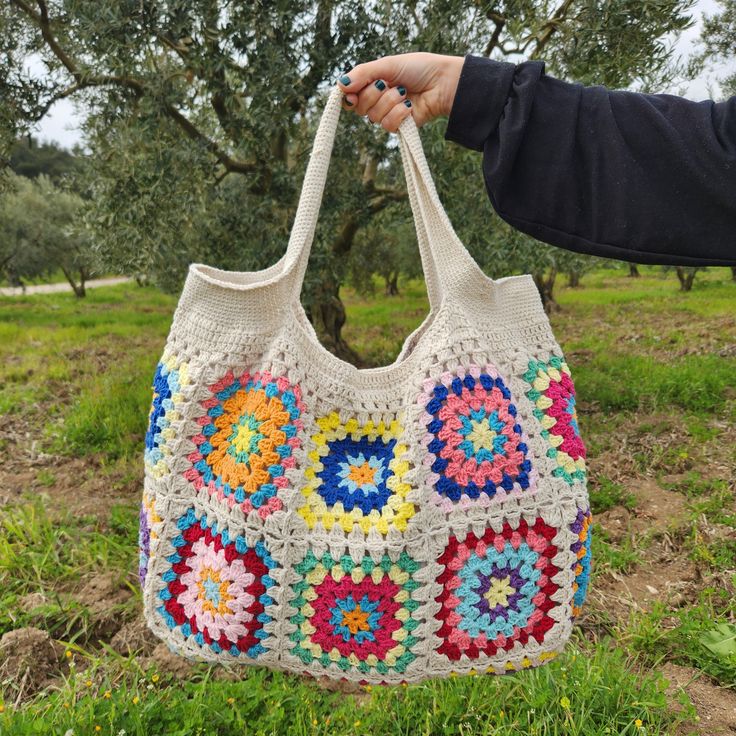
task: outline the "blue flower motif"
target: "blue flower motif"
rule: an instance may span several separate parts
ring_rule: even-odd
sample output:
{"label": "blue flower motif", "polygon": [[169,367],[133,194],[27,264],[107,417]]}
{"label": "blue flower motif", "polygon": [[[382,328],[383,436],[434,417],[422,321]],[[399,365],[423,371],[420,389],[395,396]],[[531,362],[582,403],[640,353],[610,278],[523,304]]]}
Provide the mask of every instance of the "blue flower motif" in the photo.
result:
{"label": "blue flower motif", "polygon": [[359,602],[355,601],[351,594],[346,597],[336,599],[336,605],[331,610],[330,624],[334,627],[334,633],[343,637],[344,642],[349,642],[351,638],[359,644],[369,641],[375,641],[374,633],[379,627],[381,612],[377,610],[380,603],[380,598],[371,602],[367,595],[363,595]]}
{"label": "blue flower motif", "polygon": [[389,465],[393,457],[396,438],[385,442],[380,438],[372,441],[366,436],[357,441],[349,437],[328,442],[329,453],[322,459],[323,469],[316,474],[322,480],[317,491],[330,506],[341,502],[346,513],[357,507],[366,515],[375,509],[380,510],[387,502],[392,492],[387,483],[393,472]]}

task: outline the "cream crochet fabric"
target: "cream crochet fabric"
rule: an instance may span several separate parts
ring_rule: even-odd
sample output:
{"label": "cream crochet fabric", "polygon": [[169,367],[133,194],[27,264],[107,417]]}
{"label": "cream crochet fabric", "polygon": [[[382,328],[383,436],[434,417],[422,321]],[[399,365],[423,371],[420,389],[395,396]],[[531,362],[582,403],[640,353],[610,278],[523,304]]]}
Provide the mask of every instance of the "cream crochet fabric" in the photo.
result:
{"label": "cream crochet fabric", "polygon": [[530,275],[489,280],[457,238],[436,193],[412,116],[399,127],[399,141],[430,300],[430,312],[389,366],[360,370],[334,356],[320,344],[298,298],[319,211],[340,110],[341,91],[335,87],[329,96],[313,146],[287,251],[273,267],[257,272],[227,272],[199,264],[191,265],[156,375],[145,454],[145,478],[140,531],[140,571],[147,623],[175,651],[196,659],[247,664],[366,683],[399,683],[459,673],[503,673],[545,663],[564,647],[585,596],[590,568],[590,511],[586,486],[585,451],[577,429],[573,383]]}

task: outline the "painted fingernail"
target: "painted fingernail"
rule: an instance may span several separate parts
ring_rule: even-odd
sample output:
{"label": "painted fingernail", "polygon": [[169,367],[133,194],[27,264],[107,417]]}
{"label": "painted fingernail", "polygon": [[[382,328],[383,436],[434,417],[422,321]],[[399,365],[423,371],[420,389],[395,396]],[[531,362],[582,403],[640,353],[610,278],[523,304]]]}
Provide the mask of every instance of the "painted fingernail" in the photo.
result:
{"label": "painted fingernail", "polygon": [[378,89],[382,91],[385,89],[386,85],[384,81],[379,79],[375,81],[375,85]]}
{"label": "painted fingernail", "polygon": [[346,75],[344,75],[339,78],[339,81],[342,85],[346,86],[350,84],[351,82],[350,77]]}
{"label": "painted fingernail", "polygon": [[406,100],[404,100],[404,105],[405,103],[406,107],[411,107],[412,105],[411,101],[408,99]]}
{"label": "painted fingernail", "polygon": [[344,102],[349,106],[353,106],[353,103],[349,100],[346,98],[344,98]]}
{"label": "painted fingernail", "polygon": [[403,96],[406,92],[406,91],[405,87],[401,86],[400,86],[396,88],[398,89],[399,94]]}

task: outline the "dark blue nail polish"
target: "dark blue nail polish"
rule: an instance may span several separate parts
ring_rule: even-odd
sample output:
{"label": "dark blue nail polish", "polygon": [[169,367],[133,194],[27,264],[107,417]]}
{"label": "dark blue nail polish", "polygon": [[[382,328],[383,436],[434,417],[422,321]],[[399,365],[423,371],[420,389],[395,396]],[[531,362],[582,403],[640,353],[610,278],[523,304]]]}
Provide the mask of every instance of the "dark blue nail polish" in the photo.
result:
{"label": "dark blue nail polish", "polygon": [[402,86],[400,86],[396,88],[398,89],[399,94],[403,96],[406,92],[406,88]]}
{"label": "dark blue nail polish", "polygon": [[345,86],[349,85],[351,82],[350,77],[346,75],[344,75],[339,78],[339,82]]}
{"label": "dark blue nail polish", "polygon": [[349,106],[353,106],[353,104],[350,100],[346,99],[345,98],[345,103]]}
{"label": "dark blue nail polish", "polygon": [[406,107],[411,107],[412,105],[411,101],[408,99],[406,100],[404,100],[404,105],[405,103]]}
{"label": "dark blue nail polish", "polygon": [[375,81],[375,86],[381,91],[385,90],[386,85],[384,81],[379,79]]}

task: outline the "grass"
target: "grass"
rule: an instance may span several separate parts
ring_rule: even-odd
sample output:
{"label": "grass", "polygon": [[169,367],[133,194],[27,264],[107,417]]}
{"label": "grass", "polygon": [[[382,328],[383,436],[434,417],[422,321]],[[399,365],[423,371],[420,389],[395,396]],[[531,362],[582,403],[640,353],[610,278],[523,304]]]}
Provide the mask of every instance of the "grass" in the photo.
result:
{"label": "grass", "polygon": [[[113,505],[109,520],[102,522],[94,516],[82,516],[63,510],[53,517],[48,512],[48,498],[37,497],[30,501],[0,509],[0,634],[27,625],[40,625],[53,635],[69,641],[87,641],[89,619],[88,612],[69,593],[79,588],[96,573],[113,572],[122,580],[131,577],[137,546],[137,508],[132,505]],[[34,593],[42,594],[44,602],[31,608],[23,602],[24,597]]]}
{"label": "grass", "polygon": [[591,503],[591,510],[594,515],[605,512],[618,505],[622,506],[630,510],[634,509],[636,504],[636,500],[634,495],[626,491],[624,487],[619,483],[613,481],[604,475],[599,475],[591,484],[589,488],[589,495]]}
{"label": "grass", "polygon": [[82,727],[82,733],[121,733],[149,736],[180,734],[259,735],[371,734],[424,735],[518,736],[519,732],[533,736],[597,736],[642,733],[637,723],[641,723],[647,734],[665,734],[688,713],[672,715],[664,694],[665,681],[654,673],[631,678],[623,652],[603,646],[590,653],[571,645],[565,657],[543,668],[501,678],[460,678],[405,687],[376,688],[360,698],[324,691],[308,681],[277,673],[251,669],[240,682],[214,681],[215,670],[205,667],[185,683],[174,683],[152,671],[144,672],[129,664],[111,672],[106,662],[75,654],[75,666],[61,689],[17,711],[6,709],[0,723],[16,736],[38,733],[35,724],[42,723],[48,734]]}
{"label": "grass", "polygon": [[[137,564],[136,513],[141,449],[150,399],[150,382],[171,321],[176,298],[130,284],[90,291],[83,301],[66,294],[0,299],[0,409],[13,433],[0,440],[0,449],[16,447],[17,437],[37,436],[44,451],[84,459],[84,479],[101,477],[116,498],[105,515],[90,516],[66,510],[55,489],[65,481],[63,463],[36,467],[22,497],[0,509],[0,633],[26,626],[42,627],[69,649],[68,670],[48,693],[15,704],[16,682],[1,683],[0,734],[218,734],[322,734],[515,736],[521,733],[543,736],[674,734],[693,709],[674,709],[658,667],[667,660],[699,670],[723,684],[736,682],[735,665],[711,652],[700,641],[704,633],[736,616],[726,585],[735,550],[731,538],[705,540],[699,532],[701,520],[736,528],[733,487],[722,469],[736,465],[736,451],[729,444],[736,415],[733,345],[736,287],[725,268],[699,273],[692,293],[680,294],[675,278],[645,267],[639,281],[609,269],[586,275],[583,289],[560,289],[561,311],[552,315],[552,326],[571,364],[578,392],[581,425],[590,458],[617,457],[626,466],[596,471],[589,486],[593,515],[621,506],[636,514],[636,498],[630,491],[636,473],[656,478],[661,486],[687,496],[689,512],[673,554],[689,556],[715,584],[701,586],[695,598],[675,610],[660,604],[621,621],[589,601],[590,626],[584,617],[565,653],[545,667],[499,678],[456,678],[406,687],[374,688],[357,696],[326,691],[302,678],[252,668],[230,680],[223,668],[198,665],[186,680],[172,680],[152,662],[116,654],[96,632],[94,614],[76,595],[93,576],[110,572],[134,589]],[[345,288],[348,322],[343,334],[371,366],[393,362],[406,336],[425,318],[428,307],[422,283],[410,282],[395,298],[360,298]],[[627,575],[646,562],[648,538],[613,540],[599,523],[593,525],[593,590],[609,575]],[[124,622],[141,607],[138,589],[117,613]],[[40,594],[36,605],[27,605],[30,594]],[[122,504],[128,485],[136,489]]]}

